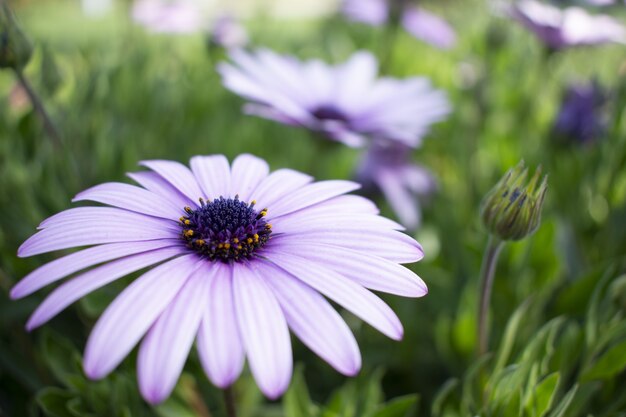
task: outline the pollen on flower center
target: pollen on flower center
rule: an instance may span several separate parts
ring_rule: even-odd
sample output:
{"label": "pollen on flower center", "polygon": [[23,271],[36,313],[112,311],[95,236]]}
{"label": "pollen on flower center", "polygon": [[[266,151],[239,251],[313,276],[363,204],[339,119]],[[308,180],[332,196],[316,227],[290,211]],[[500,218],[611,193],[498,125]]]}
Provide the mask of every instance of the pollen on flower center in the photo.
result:
{"label": "pollen on flower center", "polygon": [[220,197],[211,201],[206,201],[200,198],[200,207],[195,210],[189,207],[184,208],[187,215],[180,218],[182,229],[181,237],[187,242],[188,246],[212,260],[220,260],[224,262],[239,261],[253,257],[255,252],[264,246],[271,236],[271,226],[264,218],[267,213],[267,208],[257,211],[254,207],[256,203],[254,200],[249,204],[236,197],[228,198]]}

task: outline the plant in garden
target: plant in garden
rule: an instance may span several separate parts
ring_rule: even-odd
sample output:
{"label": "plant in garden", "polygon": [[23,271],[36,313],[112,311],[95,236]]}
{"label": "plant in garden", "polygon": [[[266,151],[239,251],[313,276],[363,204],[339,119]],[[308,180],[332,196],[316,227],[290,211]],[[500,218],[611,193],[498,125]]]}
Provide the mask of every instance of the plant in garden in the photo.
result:
{"label": "plant in garden", "polygon": [[489,239],[482,263],[478,323],[479,354],[484,354],[488,347],[488,335],[487,318],[490,298],[497,261],[501,249],[504,242],[521,240],[535,232],[540,223],[542,207],[547,189],[547,176],[541,177],[541,167],[537,168],[531,179],[527,183],[528,170],[521,161],[515,168],[510,169],[498,183],[484,198],[481,210],[482,221],[489,233]]}
{"label": "plant in garden", "polygon": [[511,15],[534,34],[550,48],[556,50],[574,46],[603,44],[615,42],[626,43],[626,28],[618,21],[608,15],[593,15],[579,7],[570,7],[562,9],[534,0],[523,0],[516,3],[511,10]]}
{"label": "plant in garden", "polygon": [[251,53],[241,50],[230,52],[232,63],[222,63],[218,69],[227,88],[251,101],[245,108],[245,112],[290,125],[304,127],[350,146],[363,146],[371,140],[379,138],[396,141],[412,147],[418,146],[431,125],[443,119],[450,112],[450,106],[444,92],[432,88],[429,79],[421,77],[413,77],[401,80],[388,77],[377,78],[378,64],[376,58],[369,52],[357,52],[344,64],[331,66],[319,60],[299,61],[293,57],[279,55],[267,48]]}
{"label": "plant in garden", "polygon": [[590,144],[599,138],[602,134],[606,127],[606,122],[603,117],[602,112],[602,107],[605,102],[607,97],[598,84],[594,83],[573,85],[567,88],[564,94],[560,108],[553,127],[555,135],[561,142],[577,144]]}
{"label": "plant in garden", "polygon": [[287,388],[293,371],[289,327],[306,345],[342,374],[355,375],[362,365],[358,346],[349,328],[322,295],[338,303],[392,339],[402,339],[403,327],[393,311],[368,289],[410,297],[421,297],[427,293],[426,284],[413,272],[397,264],[419,261],[423,256],[420,244],[402,232],[399,224],[380,216],[370,200],[347,194],[360,186],[348,181],[313,182],[310,176],[284,168],[270,174],[267,162],[244,153],[235,159],[231,167],[223,155],[192,157],[191,170],[177,162],[158,160],[141,162],[151,170],[129,174],[141,187],[120,183],[105,183],[79,193],[73,201],[97,201],[114,207],[77,207],[59,213],[42,222],[38,232],[21,245],[17,254],[22,257],[87,245],[96,246],[59,258],[30,273],[11,290],[11,296],[19,299],[67,276],[90,267],[53,291],[39,306],[27,323],[28,330],[38,327],[83,296],[130,273],[152,266],[117,297],[98,320],[85,347],[84,370],[91,379],[100,379],[110,373],[142,338],[137,365],[140,391],[147,401],[157,404],[167,398],[176,384],[194,339],[207,376],[217,387],[227,388],[239,377],[246,357],[261,391],[269,398],[279,397]]}

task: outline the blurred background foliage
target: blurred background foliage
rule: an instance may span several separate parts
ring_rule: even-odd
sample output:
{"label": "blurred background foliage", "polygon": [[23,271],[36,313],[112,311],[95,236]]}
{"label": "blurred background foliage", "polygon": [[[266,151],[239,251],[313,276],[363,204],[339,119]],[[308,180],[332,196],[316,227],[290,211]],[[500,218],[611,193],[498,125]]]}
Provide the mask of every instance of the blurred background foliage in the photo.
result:
{"label": "blurred background foliage", "polygon": [[[450,51],[437,50],[403,33],[346,22],[340,15],[284,20],[262,13],[245,21],[253,44],[296,55],[340,62],[357,49],[370,49],[379,57],[384,74],[400,77],[426,75],[449,94],[454,110],[448,120],[436,126],[414,158],[437,175],[439,190],[425,203],[423,224],[414,235],[425,247],[426,260],[411,266],[429,285],[430,295],[418,300],[384,296],[405,325],[405,339],[396,344],[345,313],[346,319],[357,335],[365,366],[358,379],[343,378],[294,339],[294,358],[299,365],[290,389],[280,402],[267,403],[247,372],[235,386],[241,417],[399,417],[423,415],[444,416],[626,416],[626,407],[626,213],[626,62],[623,45],[550,52],[520,26],[492,12],[491,5],[481,0],[426,2],[450,21],[458,34],[458,44]],[[16,302],[8,300],[9,288],[25,274],[54,256],[18,259],[15,251],[44,218],[69,207],[71,198],[81,190],[101,182],[122,181],[141,159],[162,158],[187,162],[192,155],[222,153],[230,158],[247,151],[266,159],[273,169],[288,167],[310,173],[319,179],[351,178],[361,151],[321,140],[308,132],[241,114],[242,100],[223,89],[214,65],[227,57],[201,34],[185,36],[151,35],[131,23],[127,3],[118,3],[112,16],[88,21],[74,1],[12,1],[11,5],[35,50],[24,71],[58,126],[63,145],[55,147],[10,70],[0,73],[0,416],[225,416],[220,393],[205,377],[193,352],[172,398],[154,409],[142,401],[136,386],[133,356],[102,382],[87,381],[80,366],[82,348],[95,319],[131,277],[107,286],[77,303],[42,329],[29,334],[23,329],[28,316],[50,289]],[[549,176],[549,189],[541,227],[530,239],[505,246],[498,266],[492,302],[490,354],[476,358],[476,318],[479,268],[487,237],[478,215],[482,197],[506,170],[522,159],[530,166],[541,164]],[[607,127],[594,141],[557,140],[552,127],[568,85],[594,81],[607,95],[600,110]],[[383,200],[378,200],[384,214],[394,217]],[[624,19],[626,14],[617,6],[615,16]]]}

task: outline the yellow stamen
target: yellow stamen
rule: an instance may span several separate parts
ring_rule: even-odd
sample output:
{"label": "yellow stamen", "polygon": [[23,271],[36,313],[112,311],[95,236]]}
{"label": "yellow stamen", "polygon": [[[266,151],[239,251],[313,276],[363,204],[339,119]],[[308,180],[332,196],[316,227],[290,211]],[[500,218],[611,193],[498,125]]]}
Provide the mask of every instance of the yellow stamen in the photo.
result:
{"label": "yellow stamen", "polygon": [[186,225],[190,225],[191,221],[190,223],[190,220],[185,220],[184,223]]}
{"label": "yellow stamen", "polygon": [[238,238],[234,238],[233,241],[233,243],[239,243],[239,239]]}
{"label": "yellow stamen", "polygon": [[186,230],[184,233],[185,236],[188,237],[192,237],[194,233],[193,230]]}
{"label": "yellow stamen", "polygon": [[231,245],[229,244],[231,243],[225,243],[224,246],[225,249],[229,249]]}

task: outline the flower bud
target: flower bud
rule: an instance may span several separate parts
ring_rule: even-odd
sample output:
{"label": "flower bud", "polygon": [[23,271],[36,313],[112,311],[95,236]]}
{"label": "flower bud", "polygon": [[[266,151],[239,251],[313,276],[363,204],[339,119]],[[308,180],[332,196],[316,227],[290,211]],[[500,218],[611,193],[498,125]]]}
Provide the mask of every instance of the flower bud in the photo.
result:
{"label": "flower bud", "polygon": [[483,200],[481,212],[483,222],[490,233],[502,240],[519,240],[533,233],[539,227],[542,207],[547,189],[547,176],[541,177],[541,167],[538,167],[531,179],[527,183],[528,171],[522,160],[516,167],[508,171],[505,175]]}
{"label": "flower bud", "polygon": [[4,2],[0,2],[0,68],[11,68],[19,70],[25,66],[28,62],[32,53],[32,45],[16,23],[12,13],[9,8]]}

